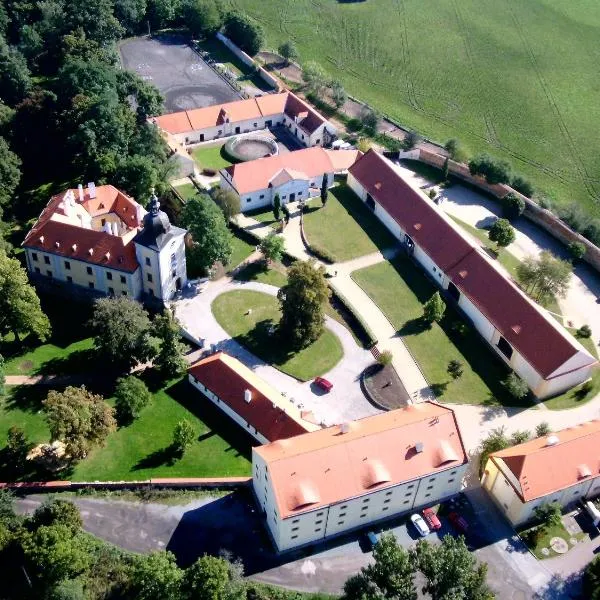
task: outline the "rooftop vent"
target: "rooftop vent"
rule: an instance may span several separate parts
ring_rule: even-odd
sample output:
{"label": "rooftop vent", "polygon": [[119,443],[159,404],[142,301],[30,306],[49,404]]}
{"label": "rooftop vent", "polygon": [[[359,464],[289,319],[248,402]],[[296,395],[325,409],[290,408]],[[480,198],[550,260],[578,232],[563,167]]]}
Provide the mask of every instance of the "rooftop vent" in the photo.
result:
{"label": "rooftop vent", "polygon": [[345,434],[349,432],[350,430],[350,424],[349,422],[345,422],[340,425],[340,433]]}
{"label": "rooftop vent", "polygon": [[466,270],[462,270],[459,272],[459,276],[463,279],[465,279],[467,277],[468,271]]}
{"label": "rooftop vent", "polygon": [[420,223],[415,223],[414,225],[414,229],[416,230],[420,230],[422,228],[422,224]]}
{"label": "rooftop vent", "polygon": [[374,186],[376,188],[374,189],[380,190],[382,186],[382,183],[380,182],[376,182]]}
{"label": "rooftop vent", "polygon": [[105,258],[108,262],[110,260],[110,256],[111,258],[110,252],[106,252],[105,254]]}
{"label": "rooftop vent", "polygon": [[80,184],[78,186],[78,191],[79,201],[82,202],[83,202],[84,198],[83,186],[84,185]]}
{"label": "rooftop vent", "polygon": [[514,333],[518,334],[522,331],[522,327],[519,325],[515,325],[510,328],[512,329]]}
{"label": "rooftop vent", "polygon": [[94,251],[93,247],[88,249],[88,253],[91,257],[93,255]]}
{"label": "rooftop vent", "polygon": [[39,237],[40,244],[41,242],[43,245],[44,241],[44,237],[43,235]]}
{"label": "rooftop vent", "polygon": [[591,469],[586,464],[582,464],[577,467],[578,480],[579,479],[584,479],[591,476],[592,474]]}
{"label": "rooftop vent", "polygon": [[55,241],[55,246],[56,248],[60,248],[60,243],[59,241]]}
{"label": "rooftop vent", "polygon": [[96,191],[96,187],[94,182],[89,182],[88,185],[88,192],[90,199],[96,198],[97,194]]}
{"label": "rooftop vent", "polygon": [[417,454],[423,452],[424,446],[423,442],[416,442],[414,446],[415,451]]}
{"label": "rooftop vent", "polygon": [[71,248],[73,252],[76,252],[77,248],[77,244],[75,243],[73,244],[72,244]]}
{"label": "rooftop vent", "polygon": [[559,439],[558,436],[554,435],[550,435],[546,440],[546,446],[554,446],[558,444],[559,443]]}
{"label": "rooftop vent", "polygon": [[250,403],[252,399],[252,394],[251,390],[247,389],[244,392],[244,399],[246,403]]}

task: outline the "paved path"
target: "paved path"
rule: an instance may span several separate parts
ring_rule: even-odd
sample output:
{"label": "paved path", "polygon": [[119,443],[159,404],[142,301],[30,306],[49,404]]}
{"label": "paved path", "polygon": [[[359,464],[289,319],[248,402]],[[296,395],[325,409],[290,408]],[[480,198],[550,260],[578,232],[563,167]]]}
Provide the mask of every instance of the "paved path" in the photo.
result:
{"label": "paved path", "polygon": [[234,290],[247,290],[258,291],[275,296],[278,288],[266,284],[254,282],[239,282],[226,278],[207,284],[201,293],[191,297],[186,297],[173,303],[176,309],[176,313],[183,326],[194,336],[204,340],[207,346],[212,344],[238,358],[258,375],[279,390],[283,391],[296,404],[302,404],[302,410],[312,410],[318,421],[329,425],[360,418],[380,412],[366,400],[360,388],[359,375],[368,366],[374,362],[372,354],[358,346],[349,331],[343,325],[326,316],[326,326],[338,336],[344,351],[344,357],[334,368],[325,375],[334,385],[333,390],[325,395],[311,382],[300,382],[269,365],[251,353],[229,336],[218,323],[212,314],[211,305],[215,298],[223,293]]}

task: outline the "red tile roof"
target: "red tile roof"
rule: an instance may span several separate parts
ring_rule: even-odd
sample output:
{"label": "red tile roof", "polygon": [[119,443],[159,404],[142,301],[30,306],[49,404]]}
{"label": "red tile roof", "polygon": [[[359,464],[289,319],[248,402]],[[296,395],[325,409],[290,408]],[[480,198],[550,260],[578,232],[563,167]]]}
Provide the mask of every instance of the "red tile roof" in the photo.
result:
{"label": "red tile roof", "polygon": [[[423,477],[436,472],[466,464],[468,460],[453,411],[435,403],[424,402],[409,407],[369,417],[340,426],[335,426],[255,448],[253,451],[265,461],[273,487],[279,514],[284,518],[381,489]],[[423,444],[420,453],[414,448],[417,443]]]}
{"label": "red tile roof", "polygon": [[271,181],[281,170],[293,171],[293,178],[310,179],[323,175],[324,173],[337,172],[346,170],[353,164],[360,153],[356,150],[327,150],[317,146],[279,155],[231,165],[225,169],[232,179],[232,184],[240,195],[268,188]]}
{"label": "red tile roof", "polygon": [[[299,435],[320,428],[302,419],[299,410],[277,391],[255,375],[251,370],[236,359],[221,351],[197,362],[188,368],[188,373],[216,395],[224,403],[268,440],[273,441]],[[251,391],[251,402],[245,402],[245,390]]]}
{"label": "red tile roof", "polygon": [[[547,378],[578,352],[586,352],[581,346],[522,292],[482,254],[480,249],[469,242],[456,230],[454,225],[443,217],[433,203],[409,185],[385,158],[371,150],[348,170],[371,195],[448,276],[459,289],[468,297],[496,328],[540,375]],[[597,362],[590,355],[589,366]]]}
{"label": "red tile roof", "polygon": [[512,473],[518,484],[508,478],[515,490],[524,502],[543,497],[581,482],[586,479],[600,476],[600,420],[594,420],[587,423],[561,430],[546,437],[540,438],[491,454],[490,458],[502,471]]}

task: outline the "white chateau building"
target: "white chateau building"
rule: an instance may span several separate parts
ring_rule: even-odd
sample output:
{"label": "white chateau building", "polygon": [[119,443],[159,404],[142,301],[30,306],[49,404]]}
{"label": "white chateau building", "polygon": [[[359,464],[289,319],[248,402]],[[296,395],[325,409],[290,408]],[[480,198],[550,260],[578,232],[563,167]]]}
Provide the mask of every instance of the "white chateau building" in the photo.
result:
{"label": "white chateau building", "polygon": [[60,287],[69,292],[85,292],[94,296],[128,296],[137,300],[167,301],[187,283],[184,237],[187,231],[171,225],[153,193],[148,212],[134,200],[111,185],[96,186],[90,182],[86,188],[70,189],[51,198],[23,242],[28,270],[34,281],[53,287]]}

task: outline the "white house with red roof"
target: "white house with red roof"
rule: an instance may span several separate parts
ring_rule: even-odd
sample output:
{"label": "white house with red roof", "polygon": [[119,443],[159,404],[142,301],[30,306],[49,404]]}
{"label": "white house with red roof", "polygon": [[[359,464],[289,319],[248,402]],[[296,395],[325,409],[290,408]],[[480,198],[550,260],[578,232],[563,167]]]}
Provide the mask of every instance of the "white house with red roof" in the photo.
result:
{"label": "white house with red roof", "polygon": [[70,189],[51,198],[23,242],[28,270],[34,280],[53,287],[60,287],[67,292],[85,292],[89,295],[128,296],[137,300],[152,299],[166,302],[187,282],[184,238],[187,231],[171,225],[166,214],[160,210],[158,199],[153,195],[148,212],[132,198],[111,185],[96,186],[90,182],[86,188]]}
{"label": "white house with red roof", "polygon": [[345,173],[361,154],[358,150],[328,150],[321,147],[314,147],[232,165],[220,171],[220,184],[222,188],[232,191],[238,195],[242,212],[272,205],[275,195],[279,195],[282,204],[306,199],[320,194],[323,178],[327,177],[327,187],[333,185],[335,174]]}
{"label": "white house with red roof", "polygon": [[425,402],[399,409],[252,448],[253,489],[272,538],[278,550],[283,551],[319,541],[424,507],[434,505],[458,493],[468,465],[468,459],[453,411],[435,403]]}
{"label": "white house with red roof", "polygon": [[600,420],[593,421],[572,427],[490,454],[481,481],[482,485],[511,523],[516,526],[524,524],[533,518],[535,507],[556,501],[564,508],[580,500],[600,497]]}
{"label": "white house with red roof", "polygon": [[404,248],[469,320],[494,352],[525,381],[535,396],[542,399],[559,394],[589,379],[594,369],[598,367],[598,361],[545,310],[530,299],[517,286],[476,244],[419,189],[407,182],[387,159],[371,150],[349,168],[348,185],[366,204],[399,241]]}
{"label": "white house with red roof", "polygon": [[277,125],[285,126],[288,130],[302,145],[307,147],[327,145],[335,136],[336,128],[311,106],[287,90],[281,93],[264,95],[248,99],[173,113],[151,118],[150,121],[177,141],[184,144],[190,144],[224,138],[234,135],[262,130]]}

